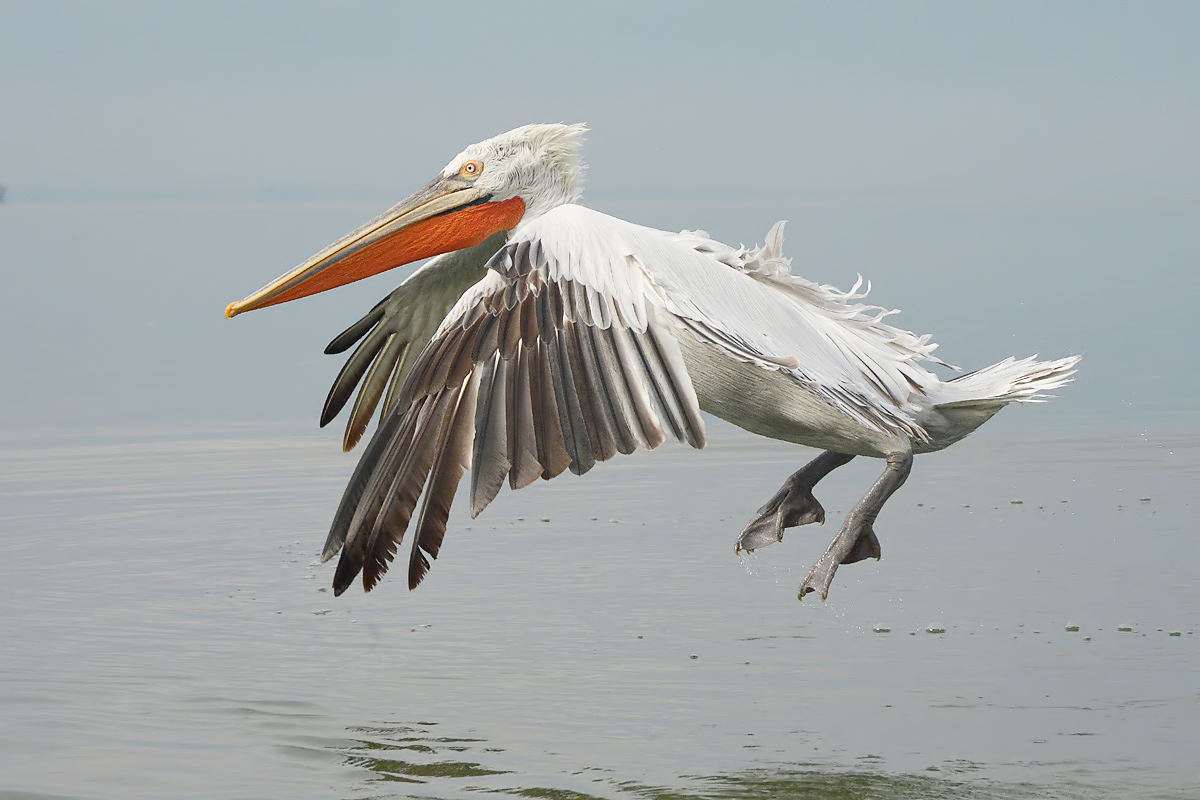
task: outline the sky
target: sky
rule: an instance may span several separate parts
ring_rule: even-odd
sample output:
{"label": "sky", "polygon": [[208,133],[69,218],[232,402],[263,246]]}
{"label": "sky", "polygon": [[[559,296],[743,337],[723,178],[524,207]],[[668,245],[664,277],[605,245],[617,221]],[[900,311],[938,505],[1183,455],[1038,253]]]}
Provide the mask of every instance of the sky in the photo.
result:
{"label": "sky", "polygon": [[0,177],[12,199],[204,198],[208,199],[387,200],[397,197],[464,145],[530,121],[584,121],[593,127],[591,194],[600,200],[679,199],[707,191],[762,200],[797,196],[813,202],[994,197],[1117,198],[1190,195],[1200,181],[1200,58],[1196,54],[1200,7],[1193,3],[756,3],[445,3],[129,3],[0,2],[0,33],[6,65],[0,72]]}
{"label": "sky", "polygon": [[248,417],[313,420],[339,363],[319,353],[324,344],[397,283],[397,273],[226,323],[219,311],[421,186],[465,145],[535,120],[588,123],[586,203],[634,221],[670,230],[701,228],[729,243],[757,242],[776,219],[789,219],[788,246],[797,273],[848,288],[858,273],[873,281],[875,302],[904,309],[903,326],[934,333],[947,360],[974,368],[1010,355],[1085,353],[1075,396],[1043,419],[1074,409],[1152,411],[1200,389],[1186,316],[1171,305],[1200,288],[1200,4],[1183,2],[633,3],[276,3],[0,2],[0,180],[8,195],[0,210],[0,337],[13,344],[0,353],[0,427],[239,421]]}

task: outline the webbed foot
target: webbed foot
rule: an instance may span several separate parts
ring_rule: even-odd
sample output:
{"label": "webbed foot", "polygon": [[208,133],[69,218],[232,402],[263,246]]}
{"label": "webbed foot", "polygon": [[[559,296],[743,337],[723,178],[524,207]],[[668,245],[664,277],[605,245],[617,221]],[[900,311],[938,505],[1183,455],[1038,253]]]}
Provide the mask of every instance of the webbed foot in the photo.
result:
{"label": "webbed foot", "polygon": [[784,529],[815,522],[824,524],[825,510],[813,495],[810,487],[791,487],[786,483],[769,502],[759,509],[756,516],[743,530],[735,544],[735,550],[751,552],[761,547],[781,541]]}
{"label": "webbed foot", "polygon": [[864,522],[860,527],[859,532],[847,552],[839,558],[840,544],[845,539],[841,533],[813,567],[801,585],[797,598],[802,600],[807,593],[818,592],[823,602],[827,597],[829,588],[839,565],[853,563],[870,558],[881,559],[881,547],[870,523]]}
{"label": "webbed foot", "polygon": [[855,456],[826,450],[788,478],[770,500],[758,510],[757,514],[743,530],[735,544],[736,551],[745,550],[749,552],[782,540],[784,529],[814,522],[824,523],[825,510],[812,494],[812,488],[832,470],[852,460]]}
{"label": "webbed foot", "polygon": [[830,585],[839,565],[853,563],[869,557],[879,558],[881,554],[880,544],[873,530],[873,523],[886,501],[906,480],[910,472],[913,458],[911,451],[896,451],[887,456],[885,470],[862,499],[848,513],[839,532],[800,586],[797,599],[803,600],[805,594],[817,592],[823,601],[827,598]]}

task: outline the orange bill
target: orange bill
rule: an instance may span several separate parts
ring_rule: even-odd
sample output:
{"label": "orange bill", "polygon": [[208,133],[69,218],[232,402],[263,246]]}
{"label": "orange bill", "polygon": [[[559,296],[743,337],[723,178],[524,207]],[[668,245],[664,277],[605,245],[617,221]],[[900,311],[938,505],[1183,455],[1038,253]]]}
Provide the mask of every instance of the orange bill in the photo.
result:
{"label": "orange bill", "polygon": [[496,202],[461,178],[437,179],[409,198],[244,299],[227,305],[225,314],[228,319],[241,313],[293,300],[340,286],[425,258],[474,246],[494,233],[515,227],[524,214],[524,202],[519,198]]}

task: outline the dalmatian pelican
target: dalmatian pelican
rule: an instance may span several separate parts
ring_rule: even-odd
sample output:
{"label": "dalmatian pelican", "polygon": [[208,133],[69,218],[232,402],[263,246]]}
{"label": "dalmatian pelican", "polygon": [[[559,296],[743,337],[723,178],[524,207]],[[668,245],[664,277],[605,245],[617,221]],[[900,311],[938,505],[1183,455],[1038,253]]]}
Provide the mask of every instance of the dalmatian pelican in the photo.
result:
{"label": "dalmatian pelican", "polygon": [[1010,402],[1037,402],[1070,380],[1079,356],[1047,361],[1011,358],[945,382],[922,364],[940,363],[929,335],[917,336],[884,321],[892,312],[862,302],[861,279],[848,293],[793,275],[782,251],[782,222],[771,229],[763,246],[752,249],[728,247],[697,231],[663,232],[608,216],[581,205],[583,125],[533,124],[466,147],[424,188],[226,310],[227,317],[300,298],[422,259],[430,259],[385,299],[331,342],[326,353],[340,353],[362,340],[337,377],[322,412],[322,426],[335,417],[362,382],[345,431],[344,449],[355,446],[382,400],[379,428],[366,446],[333,519],[322,560],[341,552],[332,584],[339,595],[360,575],[367,592],[380,581],[410,528],[408,587],[418,586],[440,550],[458,483],[470,469],[470,514],[482,513],[506,480],[513,490],[569,471],[581,475],[617,454],[658,447],[668,436],[698,449],[705,445],[704,410],[751,432],[825,451],[790,476],[742,530],[735,548],[750,551],[781,540],[786,528],[824,520],[825,512],[811,491],[820,479],[857,456],[881,458],[885,470],[853,508],[798,590],[826,597],[838,566],[881,555],[874,525],[883,505],[908,477],[914,455],[938,451],[965,437]]}

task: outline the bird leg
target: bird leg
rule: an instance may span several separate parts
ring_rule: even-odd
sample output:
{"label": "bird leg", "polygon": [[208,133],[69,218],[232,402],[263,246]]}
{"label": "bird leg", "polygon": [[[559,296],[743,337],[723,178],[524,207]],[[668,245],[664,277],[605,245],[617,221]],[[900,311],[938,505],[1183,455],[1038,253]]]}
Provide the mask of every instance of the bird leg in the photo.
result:
{"label": "bird leg", "polygon": [[802,600],[806,593],[819,592],[821,599],[825,600],[832,580],[839,564],[855,562],[869,557],[880,558],[879,543],[873,531],[873,524],[887,499],[904,483],[911,470],[913,457],[910,451],[889,453],[885,470],[859,502],[848,513],[839,532],[822,556],[814,566],[800,587],[798,598]]}
{"label": "bird leg", "polygon": [[735,544],[735,551],[744,550],[748,552],[782,540],[784,529],[814,522],[824,523],[825,511],[812,494],[812,488],[831,471],[849,462],[855,456],[831,451],[825,451],[789,477],[771,499],[759,509],[755,518],[746,526]]}

